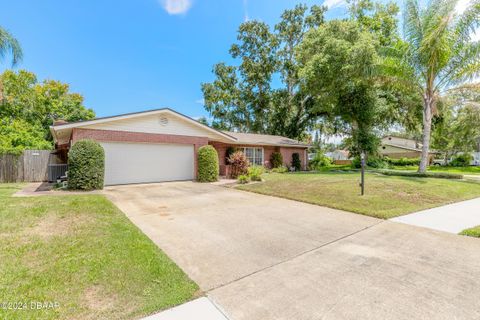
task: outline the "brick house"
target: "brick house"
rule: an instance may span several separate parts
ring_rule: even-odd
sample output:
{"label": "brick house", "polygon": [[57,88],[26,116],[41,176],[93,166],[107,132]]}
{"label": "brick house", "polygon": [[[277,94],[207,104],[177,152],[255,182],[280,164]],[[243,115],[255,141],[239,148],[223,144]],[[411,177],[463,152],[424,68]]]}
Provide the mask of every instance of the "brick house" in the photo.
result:
{"label": "brick house", "polygon": [[282,154],[285,165],[290,166],[293,152],[299,154],[303,170],[307,168],[307,151],[309,145],[289,138],[277,136],[217,131],[169,108],[160,109],[126,114],[71,123],[63,122],[56,122],[50,129],[55,142],[56,151],[66,162],[69,148],[77,141],[83,139],[92,139],[98,141],[102,146],[105,152],[105,185],[186,180],[194,180],[197,174],[197,152],[200,147],[209,144],[213,146],[219,154],[220,174],[224,175],[228,172],[225,160],[226,149],[230,146],[243,150],[245,154],[252,164],[263,165],[270,168],[270,156],[275,150]]}

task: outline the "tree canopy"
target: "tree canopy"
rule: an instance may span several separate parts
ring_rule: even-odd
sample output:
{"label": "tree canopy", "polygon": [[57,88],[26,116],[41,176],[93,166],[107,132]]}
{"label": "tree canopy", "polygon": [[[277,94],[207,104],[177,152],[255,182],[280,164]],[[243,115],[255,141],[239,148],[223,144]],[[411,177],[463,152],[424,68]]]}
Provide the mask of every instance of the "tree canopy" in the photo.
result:
{"label": "tree canopy", "polygon": [[324,7],[313,6],[309,9],[304,5],[298,5],[293,9],[287,10],[282,14],[280,22],[272,28],[262,21],[250,21],[240,24],[237,37],[238,42],[232,45],[230,51],[231,57],[238,61],[238,65],[228,65],[224,63],[219,63],[214,66],[213,71],[215,78],[214,82],[202,84],[206,110],[213,116],[213,127],[230,130],[282,135],[294,138],[299,138],[303,137],[308,127],[312,125],[317,115],[314,109],[308,93],[303,91],[300,85],[301,81],[298,74],[299,66],[295,52],[308,30],[318,27],[324,22]]}
{"label": "tree canopy", "polygon": [[433,124],[432,141],[432,147],[436,150],[443,152],[446,159],[458,152],[470,152],[479,148],[480,144],[480,84],[469,84],[450,90],[443,96],[439,100],[438,107],[440,110],[439,116],[436,117]]}
{"label": "tree canopy", "polygon": [[39,83],[34,73],[23,70],[16,72],[7,69],[0,77],[1,88],[0,93],[0,143],[0,152],[17,152],[27,148],[34,149],[40,149],[51,148],[53,141],[48,127],[56,120],[74,121],[91,119],[95,117],[93,110],[85,108],[83,104],[83,97],[77,93],[70,93],[68,84],[53,80],[46,80]]}

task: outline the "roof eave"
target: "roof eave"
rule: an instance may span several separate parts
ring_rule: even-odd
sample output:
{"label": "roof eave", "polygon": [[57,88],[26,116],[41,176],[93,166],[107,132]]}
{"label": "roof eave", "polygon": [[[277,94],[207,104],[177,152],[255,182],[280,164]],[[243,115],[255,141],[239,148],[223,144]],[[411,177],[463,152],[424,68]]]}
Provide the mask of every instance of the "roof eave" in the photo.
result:
{"label": "roof eave", "polygon": [[65,129],[70,129],[77,128],[94,124],[104,123],[106,122],[134,118],[147,115],[153,115],[158,113],[167,112],[175,115],[185,119],[190,122],[231,141],[237,141],[238,139],[201,123],[187,116],[177,112],[169,108],[162,108],[160,109],[149,110],[145,111],[132,113],[114,116],[106,117],[90,120],[81,121],[70,123],[65,123],[57,125],[54,125],[50,127],[53,131]]}

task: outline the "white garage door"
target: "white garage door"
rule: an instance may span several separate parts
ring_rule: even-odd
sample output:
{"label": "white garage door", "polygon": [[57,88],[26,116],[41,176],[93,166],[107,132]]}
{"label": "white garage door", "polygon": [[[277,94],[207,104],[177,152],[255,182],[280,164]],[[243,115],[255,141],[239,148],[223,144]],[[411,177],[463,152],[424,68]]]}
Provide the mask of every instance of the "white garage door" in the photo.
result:
{"label": "white garage door", "polygon": [[194,177],[194,145],[164,144],[130,143],[100,142],[105,151],[105,185],[157,182],[183,180],[192,180]]}

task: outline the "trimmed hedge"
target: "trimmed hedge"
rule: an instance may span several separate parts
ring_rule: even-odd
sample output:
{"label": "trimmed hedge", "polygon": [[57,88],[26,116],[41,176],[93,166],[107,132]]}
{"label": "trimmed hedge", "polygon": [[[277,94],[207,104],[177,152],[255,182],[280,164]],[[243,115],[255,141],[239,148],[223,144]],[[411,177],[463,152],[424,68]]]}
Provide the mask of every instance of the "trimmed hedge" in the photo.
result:
{"label": "trimmed hedge", "polygon": [[277,168],[283,165],[283,157],[281,153],[279,152],[273,152],[270,157],[270,161],[272,169],[273,168]]}
{"label": "trimmed hedge", "polygon": [[419,165],[420,163],[420,158],[405,158],[395,159],[387,157],[384,158],[384,159],[388,164],[396,166],[412,166]]}
{"label": "trimmed hedge", "polygon": [[199,148],[198,153],[198,176],[197,180],[200,182],[213,182],[218,180],[219,171],[218,154],[214,147],[210,145],[206,145]]}
{"label": "trimmed hedge", "polygon": [[385,175],[392,176],[401,176],[412,177],[429,178],[433,178],[456,179],[463,179],[463,175],[461,174],[448,173],[440,172],[433,172],[419,173],[415,171],[410,171],[388,170],[376,170],[373,172],[377,172]]}
{"label": "trimmed hedge", "polygon": [[90,190],[103,189],[104,183],[104,178],[105,156],[102,146],[94,140],[84,139],[86,140],[80,140],[73,145],[68,154],[68,188],[76,190]]}

